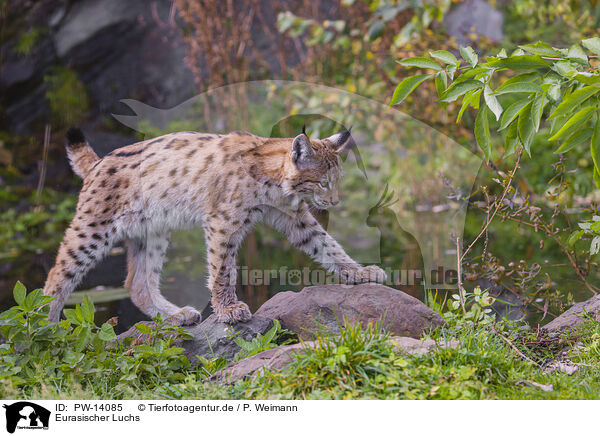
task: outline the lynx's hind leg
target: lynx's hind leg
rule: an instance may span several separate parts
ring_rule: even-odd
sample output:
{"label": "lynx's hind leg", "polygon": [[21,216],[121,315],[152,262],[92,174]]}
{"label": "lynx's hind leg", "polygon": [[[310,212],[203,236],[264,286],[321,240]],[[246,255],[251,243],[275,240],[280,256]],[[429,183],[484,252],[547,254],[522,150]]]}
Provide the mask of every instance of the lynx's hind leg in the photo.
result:
{"label": "lynx's hind leg", "polygon": [[181,308],[170,302],[160,293],[159,286],[160,275],[165,258],[169,240],[167,235],[154,234],[144,238],[126,239],[127,250],[128,272],[125,286],[129,293],[134,304],[144,313],[150,317],[153,317],[160,313],[170,322],[179,325],[191,325],[200,321],[201,315],[198,311],[189,306]]}
{"label": "lynx's hind leg", "polygon": [[59,249],[55,266],[51,270],[46,281],[43,292],[47,296],[52,296],[56,298],[50,302],[50,311],[48,317],[49,322],[58,322],[62,310],[67,299],[89,270],[95,266],[106,254],[115,242],[115,234],[112,222],[106,221],[98,222],[91,220],[80,213],[77,213],[66,232]]}

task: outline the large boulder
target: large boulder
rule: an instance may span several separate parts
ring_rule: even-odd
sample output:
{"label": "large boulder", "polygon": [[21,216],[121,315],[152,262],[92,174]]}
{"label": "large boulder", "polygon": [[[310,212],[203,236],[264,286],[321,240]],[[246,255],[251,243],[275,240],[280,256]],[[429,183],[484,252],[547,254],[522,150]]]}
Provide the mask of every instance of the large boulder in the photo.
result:
{"label": "large boulder", "polygon": [[309,340],[314,338],[317,331],[324,330],[334,334],[339,332],[340,325],[360,323],[364,325],[378,323],[393,334],[418,338],[428,329],[442,326],[444,322],[441,316],[417,299],[401,291],[377,284],[360,284],[358,285],[323,285],[304,288],[301,292],[282,292],[277,294],[259,308],[255,316],[279,320],[283,328],[293,331],[303,339]]}
{"label": "large boulder", "polygon": [[598,321],[600,321],[600,295],[597,295],[584,302],[577,303],[565,312],[544,326],[543,329],[550,333],[558,333],[563,331],[572,329],[577,327],[587,319],[591,317],[595,318]]}

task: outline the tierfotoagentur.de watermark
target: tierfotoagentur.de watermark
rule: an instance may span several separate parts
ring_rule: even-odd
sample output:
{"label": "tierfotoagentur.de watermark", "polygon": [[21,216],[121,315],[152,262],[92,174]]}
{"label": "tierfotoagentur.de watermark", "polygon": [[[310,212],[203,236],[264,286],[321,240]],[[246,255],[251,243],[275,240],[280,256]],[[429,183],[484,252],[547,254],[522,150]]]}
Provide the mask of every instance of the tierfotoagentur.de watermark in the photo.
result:
{"label": "tierfotoagentur.de watermark", "polygon": [[[284,286],[307,286],[329,284],[346,284],[353,281],[351,274],[344,277],[339,276],[321,269],[312,269],[308,267],[298,268],[291,268],[284,266],[277,269],[253,269],[242,265],[239,269],[240,285],[247,286],[277,285]],[[384,268],[387,278],[384,284],[389,285],[398,285],[411,286],[424,284],[425,273],[421,270]],[[454,269],[445,269],[441,266],[429,272],[430,281],[429,285],[433,288],[437,287],[454,286],[458,283],[458,272]]]}

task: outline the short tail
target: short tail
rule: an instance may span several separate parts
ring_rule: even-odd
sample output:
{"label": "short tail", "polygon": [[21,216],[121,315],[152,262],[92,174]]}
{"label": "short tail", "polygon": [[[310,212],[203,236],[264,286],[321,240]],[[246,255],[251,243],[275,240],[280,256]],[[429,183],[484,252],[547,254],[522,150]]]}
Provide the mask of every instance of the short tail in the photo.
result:
{"label": "short tail", "polygon": [[74,172],[84,179],[88,174],[93,166],[99,159],[98,155],[93,150],[87,142],[83,133],[79,128],[72,127],[67,132],[66,136],[67,142],[66,146],[67,154]]}

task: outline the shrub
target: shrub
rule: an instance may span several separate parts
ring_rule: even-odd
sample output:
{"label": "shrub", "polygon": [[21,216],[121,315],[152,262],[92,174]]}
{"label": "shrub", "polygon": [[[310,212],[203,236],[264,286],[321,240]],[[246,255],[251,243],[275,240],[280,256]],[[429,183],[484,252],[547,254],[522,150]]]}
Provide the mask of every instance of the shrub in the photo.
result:
{"label": "shrub", "polygon": [[0,390],[16,387],[25,395],[47,388],[60,392],[75,384],[96,394],[118,398],[135,389],[152,389],[164,384],[184,380],[182,371],[190,367],[189,360],[182,354],[184,349],[172,346],[174,341],[182,337],[183,333],[179,328],[165,324],[161,318],[156,318],[156,328],[145,331],[149,336],[146,341],[135,341],[131,338],[122,342],[113,341],[116,337],[112,326],[106,323],[99,327],[94,324],[94,304],[86,296],[82,304],[64,311],[66,319],[57,324],[51,324],[46,321],[49,303],[53,297],[44,296],[39,288],[27,294],[25,287],[19,281],[14,288],[14,297],[17,305],[0,314],[0,333],[8,341],[0,346],[0,380],[4,381]]}

